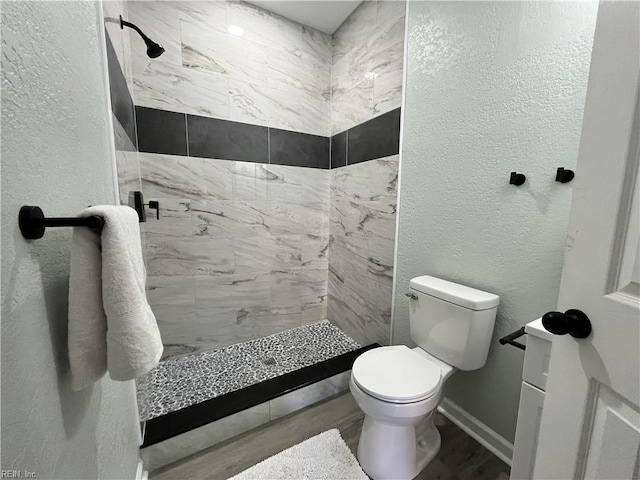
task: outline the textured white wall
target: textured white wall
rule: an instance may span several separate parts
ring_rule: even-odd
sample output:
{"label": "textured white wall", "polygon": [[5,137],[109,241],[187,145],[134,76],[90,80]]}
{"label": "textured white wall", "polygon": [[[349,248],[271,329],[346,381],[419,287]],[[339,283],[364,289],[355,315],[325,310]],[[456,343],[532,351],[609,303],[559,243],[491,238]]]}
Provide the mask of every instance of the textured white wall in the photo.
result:
{"label": "textured white wall", "polygon": [[2,330],[2,468],[34,471],[41,479],[134,478],[137,464],[139,435],[133,382],[116,383],[106,379],[79,393],[70,389],[66,342],[68,278],[70,229],[51,229],[43,239],[27,242],[20,234],[17,222],[19,206],[26,204],[40,205],[51,216],[72,215],[89,204],[115,203],[113,156],[103,50],[101,9],[98,2],[28,2],[3,2],[2,13]]}
{"label": "textured white wall", "polygon": [[[457,372],[446,385],[447,396],[505,438],[514,440],[523,352],[511,347],[498,345],[497,339],[555,307],[562,265],[572,185],[554,182],[556,167],[574,168],[577,154],[597,3],[497,2],[410,2],[409,10],[406,100],[402,151],[394,329],[394,343],[410,343],[408,303],[404,295],[413,276],[428,274],[499,294],[501,299],[488,365],[476,372]],[[510,170],[514,170],[527,174],[527,183],[519,188],[508,184]]]}

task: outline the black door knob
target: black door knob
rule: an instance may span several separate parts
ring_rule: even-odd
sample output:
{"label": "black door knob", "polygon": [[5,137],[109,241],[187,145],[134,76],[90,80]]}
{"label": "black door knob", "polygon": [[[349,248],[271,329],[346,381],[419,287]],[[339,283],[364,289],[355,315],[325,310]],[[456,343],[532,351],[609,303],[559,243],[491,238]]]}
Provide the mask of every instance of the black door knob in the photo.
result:
{"label": "black door knob", "polygon": [[582,311],[575,309],[570,309],[564,313],[556,311],[548,312],[542,317],[542,324],[546,330],[553,334],[560,335],[570,334],[573,338],[586,338],[591,334],[592,328],[591,323],[587,315]]}

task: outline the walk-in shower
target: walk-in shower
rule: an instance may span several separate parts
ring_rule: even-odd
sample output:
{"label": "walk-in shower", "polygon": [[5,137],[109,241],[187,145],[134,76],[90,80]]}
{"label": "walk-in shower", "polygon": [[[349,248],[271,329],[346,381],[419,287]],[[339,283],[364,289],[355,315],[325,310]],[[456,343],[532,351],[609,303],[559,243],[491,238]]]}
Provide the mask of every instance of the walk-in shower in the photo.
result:
{"label": "walk-in shower", "polygon": [[[149,47],[148,56],[134,46],[138,36],[106,24],[113,57],[112,88],[118,99],[115,120],[120,198],[126,203],[130,191],[142,191],[146,200],[160,203],[159,219],[150,215],[142,225],[146,257],[148,298],[158,322],[165,349],[162,365],[137,383],[141,419],[146,422],[142,453],[151,470],[201,446],[201,435],[217,442],[348,388],[348,372],[355,357],[371,345],[389,343],[404,38],[404,1],[344,2],[339,15],[310,27],[320,17],[307,10],[309,21],[300,23],[248,3],[232,1],[127,1],[120,12],[106,12],[141,35]],[[164,54],[157,56],[158,47],[136,25],[164,44]],[[295,10],[331,7],[315,1]],[[107,1],[106,10],[117,6]]]}

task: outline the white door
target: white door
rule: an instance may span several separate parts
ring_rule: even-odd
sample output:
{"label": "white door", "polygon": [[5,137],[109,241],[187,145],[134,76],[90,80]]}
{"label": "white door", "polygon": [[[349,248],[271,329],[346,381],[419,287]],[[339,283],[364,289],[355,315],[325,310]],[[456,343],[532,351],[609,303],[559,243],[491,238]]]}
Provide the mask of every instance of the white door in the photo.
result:
{"label": "white door", "polygon": [[638,96],[640,64],[640,3],[636,1],[620,2],[602,1],[599,6],[576,175],[573,185],[573,199],[558,310],[579,309],[589,316],[593,330],[589,338],[577,339],[569,335],[554,336],[549,372],[534,473],[536,479],[640,479],[640,320],[639,225],[638,170],[640,143],[640,110]]}

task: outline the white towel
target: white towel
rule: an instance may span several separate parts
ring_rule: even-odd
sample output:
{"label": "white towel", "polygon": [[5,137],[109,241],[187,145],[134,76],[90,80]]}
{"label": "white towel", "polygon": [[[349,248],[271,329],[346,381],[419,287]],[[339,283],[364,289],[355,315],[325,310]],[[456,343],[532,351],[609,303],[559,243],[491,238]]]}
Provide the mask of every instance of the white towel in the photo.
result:
{"label": "white towel", "polygon": [[161,358],[163,347],[156,320],[146,299],[145,286],[146,273],[144,266],[137,213],[128,206],[93,206],[80,212],[79,216],[101,216],[105,221],[101,234],[84,227],[77,227],[73,230],[70,274],[68,344],[73,390],[81,390],[101,378],[108,369],[111,379],[122,381],[130,380],[138,377],[155,367]]}

